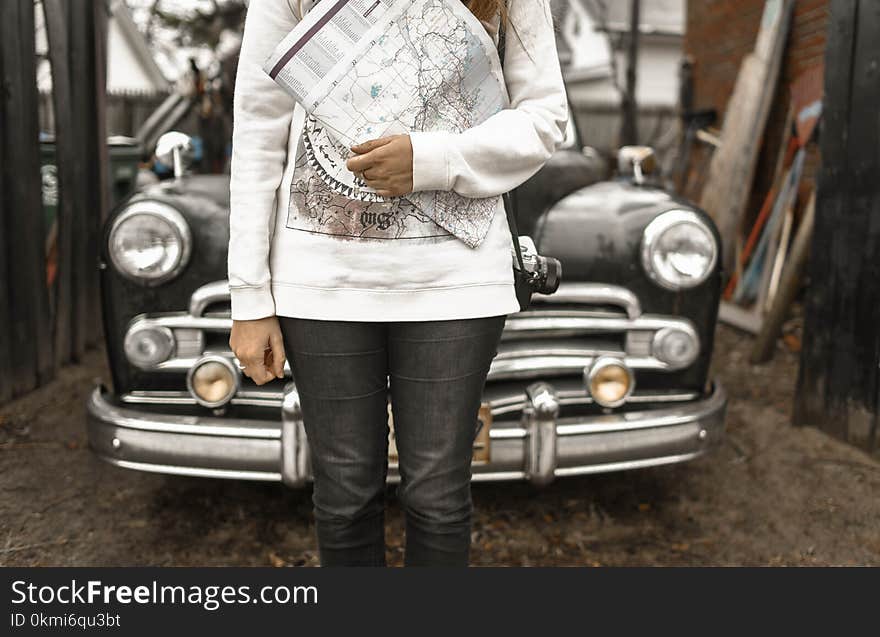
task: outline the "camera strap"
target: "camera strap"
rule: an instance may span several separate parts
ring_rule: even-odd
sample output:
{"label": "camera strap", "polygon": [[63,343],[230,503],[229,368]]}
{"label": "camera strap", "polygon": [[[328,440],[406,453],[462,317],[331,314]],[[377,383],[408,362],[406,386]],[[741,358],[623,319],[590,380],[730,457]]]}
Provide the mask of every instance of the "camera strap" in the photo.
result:
{"label": "camera strap", "polygon": [[[505,210],[519,269],[522,273],[526,272],[523,260],[522,253],[519,241],[519,235],[517,227],[515,203],[510,191],[502,193],[502,199]],[[503,72],[504,65],[506,42],[506,32],[504,20],[499,17],[498,43],[498,54]]]}

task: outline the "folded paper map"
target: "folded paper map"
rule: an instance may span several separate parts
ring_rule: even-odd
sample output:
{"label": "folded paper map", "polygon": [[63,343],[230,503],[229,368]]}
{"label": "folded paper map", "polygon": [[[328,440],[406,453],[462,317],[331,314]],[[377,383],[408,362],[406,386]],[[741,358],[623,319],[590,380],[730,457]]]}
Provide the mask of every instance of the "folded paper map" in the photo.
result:
{"label": "folded paper map", "polygon": [[[351,156],[350,146],[383,136],[414,131],[448,131],[456,133],[474,127],[509,104],[495,44],[482,24],[460,0],[321,0],[277,47],[264,65],[264,70],[299,102],[306,112],[304,146],[309,166],[334,192],[362,202],[388,202],[347,169],[344,161]],[[486,236],[500,197],[473,199],[450,191],[415,192],[403,198],[420,213],[473,248]]]}

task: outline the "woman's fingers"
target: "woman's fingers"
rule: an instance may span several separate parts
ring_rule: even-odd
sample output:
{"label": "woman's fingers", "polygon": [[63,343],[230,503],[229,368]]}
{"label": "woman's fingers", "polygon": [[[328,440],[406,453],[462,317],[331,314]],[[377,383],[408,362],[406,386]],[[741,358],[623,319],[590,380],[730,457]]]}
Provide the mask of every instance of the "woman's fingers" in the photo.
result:
{"label": "woman's fingers", "polygon": [[266,371],[263,348],[259,348],[254,347],[249,344],[243,351],[238,353],[237,356],[244,367],[242,371],[244,375],[255,381],[258,385],[267,382],[266,377],[269,376],[269,381],[273,376]]}
{"label": "woman's fingers", "polygon": [[356,153],[361,154],[366,153],[374,149],[389,143],[393,140],[394,136],[389,136],[371,140],[351,147],[351,150]]}
{"label": "woman's fingers", "polygon": [[374,139],[351,147],[351,150],[357,154],[357,156],[350,158],[346,161],[346,167],[353,172],[362,172],[374,166],[380,165],[387,161],[387,153],[381,153],[373,152],[393,142],[399,135],[390,136]]}
{"label": "woman's fingers", "polygon": [[395,179],[387,179],[365,180],[367,185],[375,190],[378,195],[385,197],[403,196],[411,192],[411,181],[408,182],[400,177]]}
{"label": "woman's fingers", "polygon": [[242,373],[253,380],[258,386],[264,384],[276,378],[275,367],[276,363],[272,354],[274,350],[278,352],[283,375],[284,352],[282,343],[276,350],[273,344],[276,336],[280,340],[280,328],[276,317],[272,316],[262,319],[234,321],[230,337],[230,346],[233,352],[243,366]]}
{"label": "woman's fingers", "polygon": [[386,187],[390,185],[390,180],[385,177],[371,177],[367,175],[363,175],[364,182],[371,188],[382,188]]}
{"label": "woman's fingers", "polygon": [[243,362],[245,368],[241,371],[244,375],[253,380],[255,384],[260,385],[267,383],[275,378],[274,374],[267,368],[262,360],[257,360],[259,361]]}
{"label": "woman's fingers", "polygon": [[370,152],[350,158],[346,162],[346,168],[353,173],[361,173],[378,165],[381,159]]}
{"label": "woman's fingers", "polygon": [[403,196],[412,190],[412,148],[408,135],[394,135],[373,140],[351,147],[354,152],[362,153],[350,158],[346,162],[346,168],[363,180],[366,185],[376,191],[382,197]]}
{"label": "woman's fingers", "polygon": [[259,364],[256,371],[251,372],[249,367],[246,373],[257,385],[263,385],[275,379],[274,375],[265,365]]}
{"label": "woman's fingers", "polygon": [[270,335],[271,358],[272,362],[271,368],[277,378],[284,378],[284,366],[286,358],[284,349],[282,336],[280,330]]}

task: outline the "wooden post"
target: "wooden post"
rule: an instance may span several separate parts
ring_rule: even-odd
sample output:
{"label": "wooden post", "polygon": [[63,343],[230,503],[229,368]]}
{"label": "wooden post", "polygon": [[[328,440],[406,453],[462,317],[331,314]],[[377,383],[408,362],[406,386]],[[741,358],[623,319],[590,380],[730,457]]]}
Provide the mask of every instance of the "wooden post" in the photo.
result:
{"label": "wooden post", "polygon": [[[11,332],[4,330],[0,330],[0,405],[10,399],[12,395],[12,380],[13,368],[11,348]],[[6,199],[5,172],[0,163],[0,250],[10,242],[6,230],[7,220]],[[0,162],[3,162],[7,143],[5,139],[7,118],[6,111],[6,99],[0,99]],[[0,254],[0,293],[6,293],[9,289],[8,271],[6,265],[6,261]],[[11,308],[9,303],[0,303],[0,326],[6,326],[11,324]],[[5,76],[4,53],[0,46],[0,77]],[[0,25],[0,31],[5,37],[5,30]]]}
{"label": "wooden post", "polygon": [[53,82],[53,103],[55,114],[56,159],[58,168],[59,192],[57,214],[58,238],[57,242],[58,264],[55,293],[54,340],[56,362],[60,365],[69,361],[73,350],[72,339],[72,313],[74,289],[73,228],[79,198],[76,192],[82,182],[83,177],[73,138],[74,125],[71,108],[71,79],[69,63],[69,38],[67,25],[66,0],[42,0],[49,46],[49,53]]}
{"label": "wooden post", "polygon": [[875,451],[878,446],[878,391],[880,355],[880,168],[880,120],[877,116],[877,106],[880,102],[880,4],[873,0],[831,0],[831,19],[826,56],[824,123],[821,135],[822,169],[819,175],[814,237],[811,250],[804,340],[794,413],[795,424],[816,426],[829,433]]}
{"label": "wooden post", "polygon": [[91,174],[90,165],[98,159],[90,143],[90,100],[93,57],[89,29],[92,13],[91,0],[67,0],[70,44],[69,49],[71,79],[71,99],[70,104],[74,125],[71,134],[75,151],[78,155],[78,166],[81,176],[78,180],[74,218],[69,230],[73,236],[73,270],[72,275],[74,280],[71,319],[72,348],[71,359],[76,362],[81,359],[86,347],[87,324],[94,318],[89,316],[89,302],[87,297],[88,279],[91,274],[88,264],[88,237],[94,214],[89,208],[95,186],[88,180]]}
{"label": "wooden post", "polygon": [[89,313],[90,319],[87,325],[86,343],[90,348],[96,345],[102,340],[99,281],[98,273],[101,233],[101,229],[109,214],[110,201],[109,152],[106,140],[107,136],[106,113],[107,44],[108,32],[108,2],[104,0],[93,0],[91,33],[93,69],[90,94],[93,106],[91,121],[91,142],[95,150],[96,160],[91,166],[93,203],[92,218],[88,228],[88,259],[85,265],[90,275],[87,281],[86,293],[89,304]]}
{"label": "wooden post", "polygon": [[640,0],[630,0],[630,30],[628,35],[626,85],[622,103],[623,119],[621,137],[621,146],[638,144],[638,135],[637,124],[638,120],[636,91],[637,87],[638,54],[640,33]]}
{"label": "wooden post", "polygon": [[69,40],[70,108],[73,125],[67,139],[76,156],[76,181],[71,185],[75,202],[69,231],[72,235],[72,289],[70,313],[71,327],[71,360],[78,361],[87,347],[97,342],[100,320],[97,277],[98,243],[100,221],[106,217],[108,194],[104,77],[106,5],[103,0],[66,0]]}
{"label": "wooden post", "polygon": [[0,209],[4,243],[0,247],[0,258],[5,259],[3,302],[8,306],[0,334],[0,340],[7,339],[7,344],[0,351],[0,358],[8,355],[1,394],[8,396],[22,393],[51,378],[54,371],[49,325],[45,254],[45,226],[42,208],[39,147],[33,0],[6,0],[0,3],[0,70],[3,89],[0,126],[3,130],[0,152],[0,170],[2,174],[2,201]]}

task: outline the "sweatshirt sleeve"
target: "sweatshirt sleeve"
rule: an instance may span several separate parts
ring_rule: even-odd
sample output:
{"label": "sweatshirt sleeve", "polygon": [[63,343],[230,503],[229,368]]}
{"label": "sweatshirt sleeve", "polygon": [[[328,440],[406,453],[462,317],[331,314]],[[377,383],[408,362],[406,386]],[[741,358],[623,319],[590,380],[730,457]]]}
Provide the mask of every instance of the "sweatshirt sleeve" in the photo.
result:
{"label": "sweatshirt sleeve", "polygon": [[499,195],[520,185],[537,172],[563,142],[569,114],[567,98],[559,62],[554,28],[548,0],[527,0],[510,3],[510,23],[507,28],[504,73],[510,99],[510,107],[498,112],[479,124],[460,133],[444,131],[418,131],[410,133],[413,152],[413,191],[452,190],[466,197],[477,198]]}
{"label": "sweatshirt sleeve", "polygon": [[277,0],[251,0],[246,19],[234,93],[233,118],[233,141],[231,163],[228,262],[228,276],[231,298],[231,315],[234,320],[257,319],[275,315],[275,307],[270,285],[269,253],[275,215],[276,195],[282,179],[286,159],[288,140],[295,101],[263,71],[262,65],[277,45],[299,21],[286,2]]}

